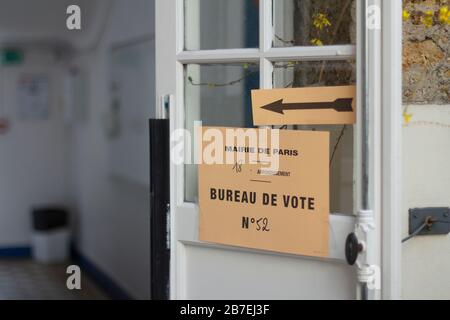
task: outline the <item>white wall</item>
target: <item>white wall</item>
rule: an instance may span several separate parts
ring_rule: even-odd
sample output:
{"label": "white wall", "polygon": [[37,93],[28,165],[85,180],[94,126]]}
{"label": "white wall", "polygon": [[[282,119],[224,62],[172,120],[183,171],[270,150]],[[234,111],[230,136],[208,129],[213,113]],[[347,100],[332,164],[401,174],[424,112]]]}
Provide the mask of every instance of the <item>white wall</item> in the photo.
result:
{"label": "white wall", "polygon": [[[119,0],[114,2],[103,37],[97,48],[93,51],[81,54],[74,62],[86,74],[89,88],[88,103],[88,113],[85,121],[75,125],[72,140],[74,158],[72,162],[72,190],[77,196],[74,202],[77,204],[76,245],[82,253],[110,276],[129,293],[137,298],[149,298],[150,286],[149,191],[147,187],[111,177],[109,173],[109,145],[104,129],[105,113],[110,103],[109,84],[109,66],[108,57],[111,46],[145,37],[154,38],[153,0],[133,0],[131,5],[130,0]],[[148,59],[153,59],[154,55],[150,51]],[[141,147],[148,148],[148,144]]]}
{"label": "white wall", "polygon": [[[418,207],[450,207],[450,105],[433,106],[426,105],[424,106],[410,106],[407,112],[413,115],[410,124],[404,128],[403,133],[403,233],[403,237],[408,236],[408,209]],[[404,299],[450,299],[450,278],[448,274],[450,269],[450,235],[440,235],[438,236],[419,236],[404,243],[402,247],[402,286]]]}
{"label": "white wall", "polygon": [[[1,101],[0,110],[4,110],[0,116],[7,116],[11,123],[11,130],[5,135],[0,135],[0,247],[29,246],[31,227],[30,211],[33,206],[52,204],[66,204],[68,199],[67,194],[67,175],[68,171],[67,160],[67,128],[64,123],[62,107],[59,94],[60,90],[61,68],[50,50],[43,49],[27,49],[25,53],[24,65],[1,67],[0,74],[4,88],[0,91]],[[35,73],[48,75],[50,84],[49,93],[50,116],[48,120],[38,121],[30,121],[20,120],[18,116],[17,85],[19,77],[24,73]]]}

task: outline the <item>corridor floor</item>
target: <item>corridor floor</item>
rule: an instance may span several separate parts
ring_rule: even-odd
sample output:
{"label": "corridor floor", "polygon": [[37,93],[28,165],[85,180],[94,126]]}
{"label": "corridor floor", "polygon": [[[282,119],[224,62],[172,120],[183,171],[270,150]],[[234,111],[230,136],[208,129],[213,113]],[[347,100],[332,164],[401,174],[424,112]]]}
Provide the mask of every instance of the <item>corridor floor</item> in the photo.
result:
{"label": "corridor floor", "polygon": [[65,270],[69,264],[53,264],[49,265],[37,263],[30,259],[0,259],[0,300],[100,300],[108,298],[86,276],[82,274],[81,281],[81,290],[68,290],[66,286],[66,282],[68,275]]}

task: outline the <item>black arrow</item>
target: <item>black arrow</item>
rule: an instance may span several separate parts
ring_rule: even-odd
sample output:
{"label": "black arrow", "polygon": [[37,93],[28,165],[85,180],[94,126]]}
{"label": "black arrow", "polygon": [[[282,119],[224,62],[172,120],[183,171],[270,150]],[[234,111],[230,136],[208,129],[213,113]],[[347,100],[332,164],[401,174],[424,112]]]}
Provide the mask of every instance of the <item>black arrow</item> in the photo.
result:
{"label": "black arrow", "polygon": [[354,98],[339,98],[334,101],[330,102],[321,102],[299,103],[283,103],[283,99],[281,99],[261,107],[263,109],[274,112],[278,113],[283,114],[285,110],[304,110],[327,109],[333,109],[339,112],[349,112],[353,111],[352,104]]}

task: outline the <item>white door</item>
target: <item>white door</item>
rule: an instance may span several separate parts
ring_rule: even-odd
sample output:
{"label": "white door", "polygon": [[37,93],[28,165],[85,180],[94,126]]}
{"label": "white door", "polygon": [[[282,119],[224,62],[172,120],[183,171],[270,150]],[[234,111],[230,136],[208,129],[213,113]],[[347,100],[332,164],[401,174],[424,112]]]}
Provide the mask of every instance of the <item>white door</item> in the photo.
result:
{"label": "white door", "polygon": [[[159,101],[167,100],[172,131],[178,128],[192,129],[194,120],[202,120],[204,125],[227,126],[251,126],[250,89],[261,88],[298,87],[355,84],[358,76],[356,60],[356,32],[359,22],[359,1],[351,0],[334,1],[258,0],[156,0],[156,93]],[[320,259],[202,243],[198,239],[197,168],[193,165],[171,165],[171,299],[353,299],[357,297],[356,269],[345,262],[344,247],[346,236],[354,230],[355,222],[354,214],[359,208],[358,194],[360,175],[358,148],[360,130],[358,126],[318,126],[300,128],[327,130],[331,132],[331,185],[329,258]],[[161,108],[160,116],[166,112]]]}

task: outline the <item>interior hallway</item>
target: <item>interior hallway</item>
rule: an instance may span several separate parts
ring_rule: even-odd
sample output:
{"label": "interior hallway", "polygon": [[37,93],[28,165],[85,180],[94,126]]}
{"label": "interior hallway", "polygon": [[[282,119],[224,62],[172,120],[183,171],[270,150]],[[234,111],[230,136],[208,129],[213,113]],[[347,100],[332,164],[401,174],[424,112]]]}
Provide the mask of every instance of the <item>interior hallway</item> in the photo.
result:
{"label": "interior hallway", "polygon": [[[155,103],[153,75],[154,43],[154,0],[122,0],[0,0],[0,273],[0,299],[106,298],[87,278],[82,270],[82,292],[71,292],[65,288],[66,274],[63,265],[45,266],[30,261],[34,232],[31,215],[34,208],[52,206],[67,208],[69,215],[69,242],[85,262],[95,270],[93,277],[106,283],[123,297],[150,299],[150,224],[148,119],[152,117]],[[69,30],[66,24],[67,9],[71,4],[81,7],[81,30]],[[23,261],[7,254],[21,248],[27,249],[27,253],[20,255]]]}

